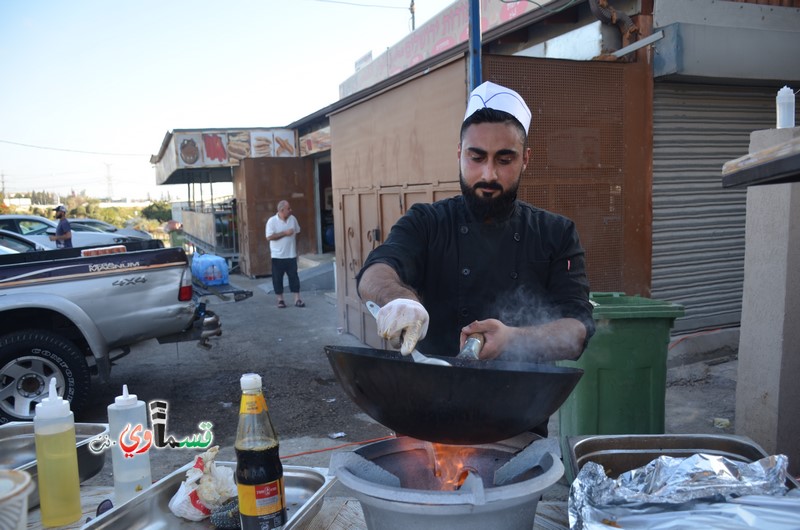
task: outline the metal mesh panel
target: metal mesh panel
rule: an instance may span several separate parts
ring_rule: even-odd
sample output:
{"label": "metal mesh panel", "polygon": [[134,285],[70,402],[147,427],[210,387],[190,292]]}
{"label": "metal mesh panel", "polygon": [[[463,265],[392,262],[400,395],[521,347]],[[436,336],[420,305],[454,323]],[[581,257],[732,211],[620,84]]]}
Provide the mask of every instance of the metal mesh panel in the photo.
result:
{"label": "metal mesh panel", "polygon": [[587,271],[592,291],[618,291],[623,289],[625,185],[624,181],[625,143],[623,138],[624,108],[624,80],[621,65],[586,62],[535,60],[513,57],[487,56],[484,61],[484,79],[508,86],[518,91],[530,106],[533,116],[528,142],[531,152],[531,161],[521,179],[519,198],[534,205],[569,217],[576,223],[587,258]]}

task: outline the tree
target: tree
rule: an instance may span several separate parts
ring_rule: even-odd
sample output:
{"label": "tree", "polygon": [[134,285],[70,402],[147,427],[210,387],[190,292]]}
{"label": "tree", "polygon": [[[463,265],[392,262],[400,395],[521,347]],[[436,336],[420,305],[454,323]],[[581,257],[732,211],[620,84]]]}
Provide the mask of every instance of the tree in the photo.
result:
{"label": "tree", "polygon": [[100,205],[99,199],[89,198],[86,205],[86,213],[87,217],[96,218],[98,213],[101,209],[99,205]]}
{"label": "tree", "polygon": [[171,205],[165,201],[155,201],[142,210],[142,214],[145,218],[159,221],[160,222],[164,222],[169,221],[172,217],[172,212]]}
{"label": "tree", "polygon": [[0,192],[0,214],[6,214],[11,213],[11,208],[5,204],[5,194],[2,192]]}

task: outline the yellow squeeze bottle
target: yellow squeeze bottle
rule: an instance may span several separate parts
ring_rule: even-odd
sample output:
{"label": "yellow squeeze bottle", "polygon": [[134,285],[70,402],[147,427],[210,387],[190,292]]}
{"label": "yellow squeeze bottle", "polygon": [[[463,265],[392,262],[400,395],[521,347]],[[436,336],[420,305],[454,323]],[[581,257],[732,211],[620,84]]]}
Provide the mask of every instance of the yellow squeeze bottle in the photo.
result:
{"label": "yellow squeeze bottle", "polygon": [[37,462],[38,485],[42,526],[47,527],[63,526],[78,521],[82,514],[80,496],[80,489],[74,416],[67,401],[57,395],[56,380],[51,378],[49,388],[49,396],[36,405],[34,420],[34,431]]}

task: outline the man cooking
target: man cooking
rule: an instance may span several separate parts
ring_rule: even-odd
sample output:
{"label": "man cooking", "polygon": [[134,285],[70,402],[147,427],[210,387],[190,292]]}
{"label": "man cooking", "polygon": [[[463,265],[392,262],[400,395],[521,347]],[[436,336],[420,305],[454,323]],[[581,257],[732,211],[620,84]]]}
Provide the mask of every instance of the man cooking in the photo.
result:
{"label": "man cooking", "polygon": [[519,93],[487,81],[471,92],[461,129],[458,155],[462,195],[429,204],[414,204],[395,224],[385,242],[371,252],[357,277],[359,296],[381,305],[377,318],[378,333],[407,356],[418,344],[424,354],[456,356],[470,334],[481,332],[486,340],[479,359],[518,359],[538,362],[579,358],[594,330],[584,255],[573,221],[517,200],[517,190],[531,152],[525,145],[532,114]]}

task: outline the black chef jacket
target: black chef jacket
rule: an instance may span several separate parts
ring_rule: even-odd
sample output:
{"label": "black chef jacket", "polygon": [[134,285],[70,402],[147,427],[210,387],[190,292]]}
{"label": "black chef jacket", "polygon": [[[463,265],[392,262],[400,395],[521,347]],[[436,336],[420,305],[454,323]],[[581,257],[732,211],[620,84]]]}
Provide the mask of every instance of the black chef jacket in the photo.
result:
{"label": "black chef jacket", "polygon": [[428,333],[419,344],[420,351],[433,355],[454,356],[458,353],[460,329],[475,320],[495,318],[510,326],[529,326],[568,317],[577,319],[586,325],[588,342],[594,330],[584,255],[573,221],[518,200],[508,219],[487,223],[475,220],[461,195],[430,204],[415,204],[395,224],[385,242],[370,253],[357,277],[358,281],[366,268],[375,263],[385,263],[392,267],[403,281],[417,292],[430,317]]}

